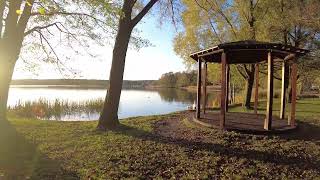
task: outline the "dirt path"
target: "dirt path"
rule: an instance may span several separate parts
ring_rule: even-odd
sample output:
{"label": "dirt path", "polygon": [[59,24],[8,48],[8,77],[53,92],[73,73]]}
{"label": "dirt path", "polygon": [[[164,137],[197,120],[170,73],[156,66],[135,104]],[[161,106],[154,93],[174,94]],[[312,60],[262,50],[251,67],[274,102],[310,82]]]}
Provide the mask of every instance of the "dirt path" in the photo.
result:
{"label": "dirt path", "polygon": [[200,128],[195,128],[189,127],[185,124],[184,119],[192,115],[192,112],[183,112],[171,116],[169,119],[158,121],[154,124],[154,133],[160,136],[172,139],[184,139],[189,141],[193,141],[197,142],[202,141],[206,141],[211,137],[212,133],[222,133],[217,130],[211,130],[205,131]]}

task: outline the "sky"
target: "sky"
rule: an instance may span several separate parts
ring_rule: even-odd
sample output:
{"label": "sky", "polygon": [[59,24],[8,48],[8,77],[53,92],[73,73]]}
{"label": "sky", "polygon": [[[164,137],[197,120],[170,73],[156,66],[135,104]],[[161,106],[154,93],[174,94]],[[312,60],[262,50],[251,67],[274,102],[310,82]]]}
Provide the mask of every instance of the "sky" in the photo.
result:
{"label": "sky", "polygon": [[[181,58],[176,55],[173,49],[173,38],[175,37],[176,31],[172,25],[163,25],[159,28],[159,24],[154,16],[147,16],[138,25],[138,27],[141,31],[141,37],[147,39],[151,42],[152,46],[143,48],[138,51],[132,48],[128,49],[125,68],[124,79],[127,80],[154,80],[159,79],[161,75],[167,72],[173,72],[184,71],[185,67]],[[103,47],[97,46],[95,50],[99,53],[97,57],[92,57],[88,55],[74,56],[72,67],[81,74],[72,78],[87,79],[109,79],[109,75],[112,57],[112,46]],[[43,64],[34,71],[33,72],[27,71],[23,68],[25,64],[20,60],[18,60],[13,76],[13,79],[59,79],[70,78],[63,75],[52,65],[47,64]]]}

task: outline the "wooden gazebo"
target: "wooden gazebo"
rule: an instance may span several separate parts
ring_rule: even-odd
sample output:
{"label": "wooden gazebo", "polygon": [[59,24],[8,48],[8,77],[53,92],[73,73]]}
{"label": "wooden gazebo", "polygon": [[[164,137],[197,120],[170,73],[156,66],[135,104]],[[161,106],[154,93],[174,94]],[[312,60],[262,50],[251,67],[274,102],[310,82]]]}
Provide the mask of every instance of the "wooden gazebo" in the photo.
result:
{"label": "wooden gazebo", "polygon": [[[228,43],[220,44],[211,48],[190,54],[192,55],[189,56],[198,62],[197,98],[196,111],[194,118],[194,120],[204,125],[216,127],[222,129],[263,131],[295,129],[296,125],[295,120],[297,85],[297,58],[302,56],[309,52],[308,50],[296,48],[296,47],[275,43],[270,43],[254,41],[240,41]],[[232,113],[228,112],[228,87],[230,77],[229,70],[229,64],[255,64],[255,89],[254,114]],[[207,63],[221,63],[221,104],[220,113],[217,113],[206,111],[206,97]],[[273,95],[274,63],[278,62],[282,63],[282,86],[281,97],[280,118],[272,116],[273,104]],[[267,106],[265,115],[258,114],[259,63],[267,63],[268,67],[267,90]],[[286,95],[285,81],[286,67],[287,62],[290,67],[290,71],[292,94],[290,116],[289,114],[287,122],[283,120],[285,117]],[[201,110],[202,87],[203,89],[204,97],[202,109]],[[204,76],[204,83],[201,83],[202,76]],[[201,72],[203,67],[204,73]]]}

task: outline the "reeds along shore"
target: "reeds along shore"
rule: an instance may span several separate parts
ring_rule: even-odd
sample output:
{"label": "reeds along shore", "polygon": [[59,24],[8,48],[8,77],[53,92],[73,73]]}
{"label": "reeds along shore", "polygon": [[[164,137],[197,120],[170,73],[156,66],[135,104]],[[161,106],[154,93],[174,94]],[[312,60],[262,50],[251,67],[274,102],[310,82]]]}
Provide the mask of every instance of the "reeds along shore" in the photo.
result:
{"label": "reeds along shore", "polygon": [[51,101],[44,99],[40,99],[36,101],[27,101],[25,102],[19,101],[16,105],[8,107],[9,112],[13,113],[18,116],[30,118],[45,119],[49,119],[60,120],[61,116],[70,114],[79,113],[84,113],[88,114],[91,113],[100,112],[103,106],[104,101],[101,99],[92,100],[79,102],[70,102],[65,100],[57,99],[53,100],[55,101]]}

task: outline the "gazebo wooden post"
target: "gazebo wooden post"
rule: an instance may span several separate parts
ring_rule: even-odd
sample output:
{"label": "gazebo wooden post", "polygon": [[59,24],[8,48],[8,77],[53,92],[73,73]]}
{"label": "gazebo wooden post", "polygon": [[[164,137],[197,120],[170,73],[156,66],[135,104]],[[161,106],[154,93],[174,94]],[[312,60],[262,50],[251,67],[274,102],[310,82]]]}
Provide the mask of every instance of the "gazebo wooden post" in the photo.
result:
{"label": "gazebo wooden post", "polygon": [[201,66],[202,62],[201,64],[201,60],[202,59],[198,58],[198,71],[197,86],[197,98],[196,113],[196,118],[200,118],[200,110],[201,112],[200,108],[201,94],[201,68],[202,68]]}
{"label": "gazebo wooden post", "polygon": [[225,126],[225,119],[226,101],[226,68],[227,64],[226,53],[224,52],[222,52],[221,59],[221,97],[220,120],[220,129],[222,129],[223,130]]}
{"label": "gazebo wooden post", "polygon": [[230,86],[229,88],[230,78],[230,68],[229,64],[226,64],[226,95],[225,100],[226,106],[225,104],[226,109],[225,112],[228,112],[229,106],[228,107],[229,103],[229,92]]}
{"label": "gazebo wooden post", "polygon": [[268,54],[268,82],[267,97],[267,101],[266,118],[264,124],[264,129],[267,130],[271,130],[272,122],[272,118],[273,94],[273,75],[274,69],[273,58],[271,52],[271,50]]}
{"label": "gazebo wooden post", "polygon": [[286,74],[286,61],[283,61],[282,66],[282,83],[281,96],[281,100],[280,115],[280,119],[284,119],[285,118],[285,114],[286,100],[286,84],[287,84],[285,76]]}
{"label": "gazebo wooden post", "polygon": [[291,100],[291,109],[290,116],[288,124],[291,126],[295,126],[295,119],[296,105],[297,89],[297,66],[296,59],[293,59],[291,67],[291,87],[292,91]]}
{"label": "gazebo wooden post", "polygon": [[204,65],[204,73],[203,88],[203,111],[204,115],[206,113],[207,97],[207,62],[205,62]]}
{"label": "gazebo wooden post", "polygon": [[255,98],[254,103],[254,113],[257,114],[258,114],[258,107],[259,93],[258,95],[259,91],[259,64],[257,64],[259,63],[255,64],[255,95],[254,100]]}

